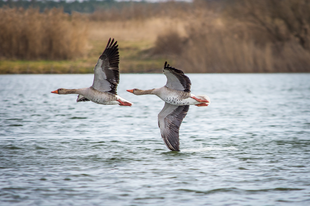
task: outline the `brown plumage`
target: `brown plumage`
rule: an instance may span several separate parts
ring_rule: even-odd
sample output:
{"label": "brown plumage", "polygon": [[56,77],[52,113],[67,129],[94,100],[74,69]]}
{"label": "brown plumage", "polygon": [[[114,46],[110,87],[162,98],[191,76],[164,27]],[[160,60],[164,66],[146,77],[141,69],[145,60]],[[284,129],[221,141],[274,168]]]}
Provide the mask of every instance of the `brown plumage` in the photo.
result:
{"label": "brown plumage", "polygon": [[191,88],[191,82],[189,78],[180,70],[172,67],[165,61],[163,72],[167,78],[167,82],[165,86],[158,88],[146,90],[134,89],[126,90],[136,95],[142,95],[151,94],[156,95],[164,101],[165,101],[165,104],[158,116],[158,125],[160,129],[162,138],[169,149],[173,151],[179,151],[179,128],[189,109],[189,105],[204,106],[208,106],[210,102],[210,98],[206,95],[202,95],[196,96],[190,92]]}
{"label": "brown plumage", "polygon": [[119,55],[118,46],[117,42],[110,38],[104,51],[100,56],[94,69],[94,78],[92,87],[77,89],[65,89],[61,88],[51,92],[58,94],[78,94],[77,102],[87,101],[91,101],[100,104],[109,105],[113,105],[118,104],[121,106],[130,106],[133,104],[117,95],[117,88],[119,81]]}

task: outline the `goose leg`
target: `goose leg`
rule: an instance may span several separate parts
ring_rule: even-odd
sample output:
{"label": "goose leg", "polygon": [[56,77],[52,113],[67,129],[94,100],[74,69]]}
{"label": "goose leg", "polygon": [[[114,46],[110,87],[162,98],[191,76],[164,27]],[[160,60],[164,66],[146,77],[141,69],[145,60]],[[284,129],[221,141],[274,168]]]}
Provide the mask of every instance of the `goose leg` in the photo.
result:
{"label": "goose leg", "polygon": [[204,99],[200,99],[196,97],[192,96],[191,98],[195,99],[196,101],[201,102],[209,103],[209,101]]}
{"label": "goose leg", "polygon": [[124,102],[118,99],[117,101],[121,104],[118,105],[123,106],[132,106],[132,104],[128,102]]}
{"label": "goose leg", "polygon": [[201,103],[200,104],[196,104],[194,105],[199,107],[202,106],[208,106],[210,104],[206,103]]}

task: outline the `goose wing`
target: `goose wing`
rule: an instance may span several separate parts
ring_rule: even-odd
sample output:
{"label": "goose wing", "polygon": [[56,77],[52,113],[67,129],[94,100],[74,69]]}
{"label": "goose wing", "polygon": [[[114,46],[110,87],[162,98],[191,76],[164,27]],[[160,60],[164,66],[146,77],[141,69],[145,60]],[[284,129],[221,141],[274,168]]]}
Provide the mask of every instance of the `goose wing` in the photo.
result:
{"label": "goose wing", "polygon": [[115,40],[110,38],[105,49],[99,58],[97,63],[94,69],[94,79],[92,87],[97,90],[103,92],[109,92],[115,94],[117,93],[117,86],[119,82],[119,54],[117,41],[113,42]]}
{"label": "goose wing", "polygon": [[165,143],[170,150],[175,151],[179,151],[179,129],[181,124],[189,109],[189,105],[180,106],[174,105],[168,104],[170,103],[165,103],[165,104],[158,116],[158,125],[160,129],[161,135]]}
{"label": "goose wing", "polygon": [[171,89],[188,92],[190,92],[191,84],[191,82],[189,78],[180,70],[172,67],[166,62],[165,63],[163,71],[167,78],[167,82],[165,86]]}

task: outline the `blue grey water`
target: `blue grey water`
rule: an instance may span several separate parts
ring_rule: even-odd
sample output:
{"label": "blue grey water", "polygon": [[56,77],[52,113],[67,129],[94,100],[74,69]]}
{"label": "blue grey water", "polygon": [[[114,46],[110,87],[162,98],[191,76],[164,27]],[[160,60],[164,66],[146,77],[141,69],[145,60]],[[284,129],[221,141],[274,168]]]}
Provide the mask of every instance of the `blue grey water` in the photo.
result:
{"label": "blue grey water", "polygon": [[61,87],[68,88],[88,87],[92,84],[93,74],[85,75],[0,75],[0,205],[173,205],[310,205],[310,74],[188,74],[192,81],[192,94],[207,94],[212,101],[209,107],[191,107],[181,126],[180,133],[180,152],[172,152],[167,149],[161,138],[157,123],[157,116],[164,104],[157,96],[134,96],[125,89],[139,88],[144,89],[159,87],[165,84],[167,78],[162,74],[122,74],[117,94],[135,103],[132,107],[108,106],[87,102],[76,103],[76,95],[56,95],[49,92]]}

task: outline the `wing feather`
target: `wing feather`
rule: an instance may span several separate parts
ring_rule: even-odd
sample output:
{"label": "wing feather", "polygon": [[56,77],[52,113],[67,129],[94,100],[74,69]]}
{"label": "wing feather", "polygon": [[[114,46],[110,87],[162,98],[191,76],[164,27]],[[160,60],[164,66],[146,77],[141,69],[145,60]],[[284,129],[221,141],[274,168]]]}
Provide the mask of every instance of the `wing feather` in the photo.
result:
{"label": "wing feather", "polygon": [[79,102],[81,102],[90,101],[90,100],[83,96],[79,94],[76,101]]}
{"label": "wing feather", "polygon": [[115,94],[117,93],[117,86],[119,82],[119,53],[117,41],[113,42],[115,40],[110,38],[105,49],[99,58],[94,70],[94,81],[92,87],[97,90],[100,91],[105,92],[109,92]]}
{"label": "wing feather", "polygon": [[174,105],[168,104],[170,103],[165,103],[165,104],[158,116],[158,125],[160,129],[162,138],[169,149],[173,151],[179,151],[179,129],[181,124],[189,109],[189,105],[180,106]]}
{"label": "wing feather", "polygon": [[189,78],[184,74],[184,72],[178,69],[172,67],[166,62],[165,61],[164,69],[163,71],[167,78],[167,80],[166,87],[177,90],[181,91],[190,92],[191,86],[191,82]]}

